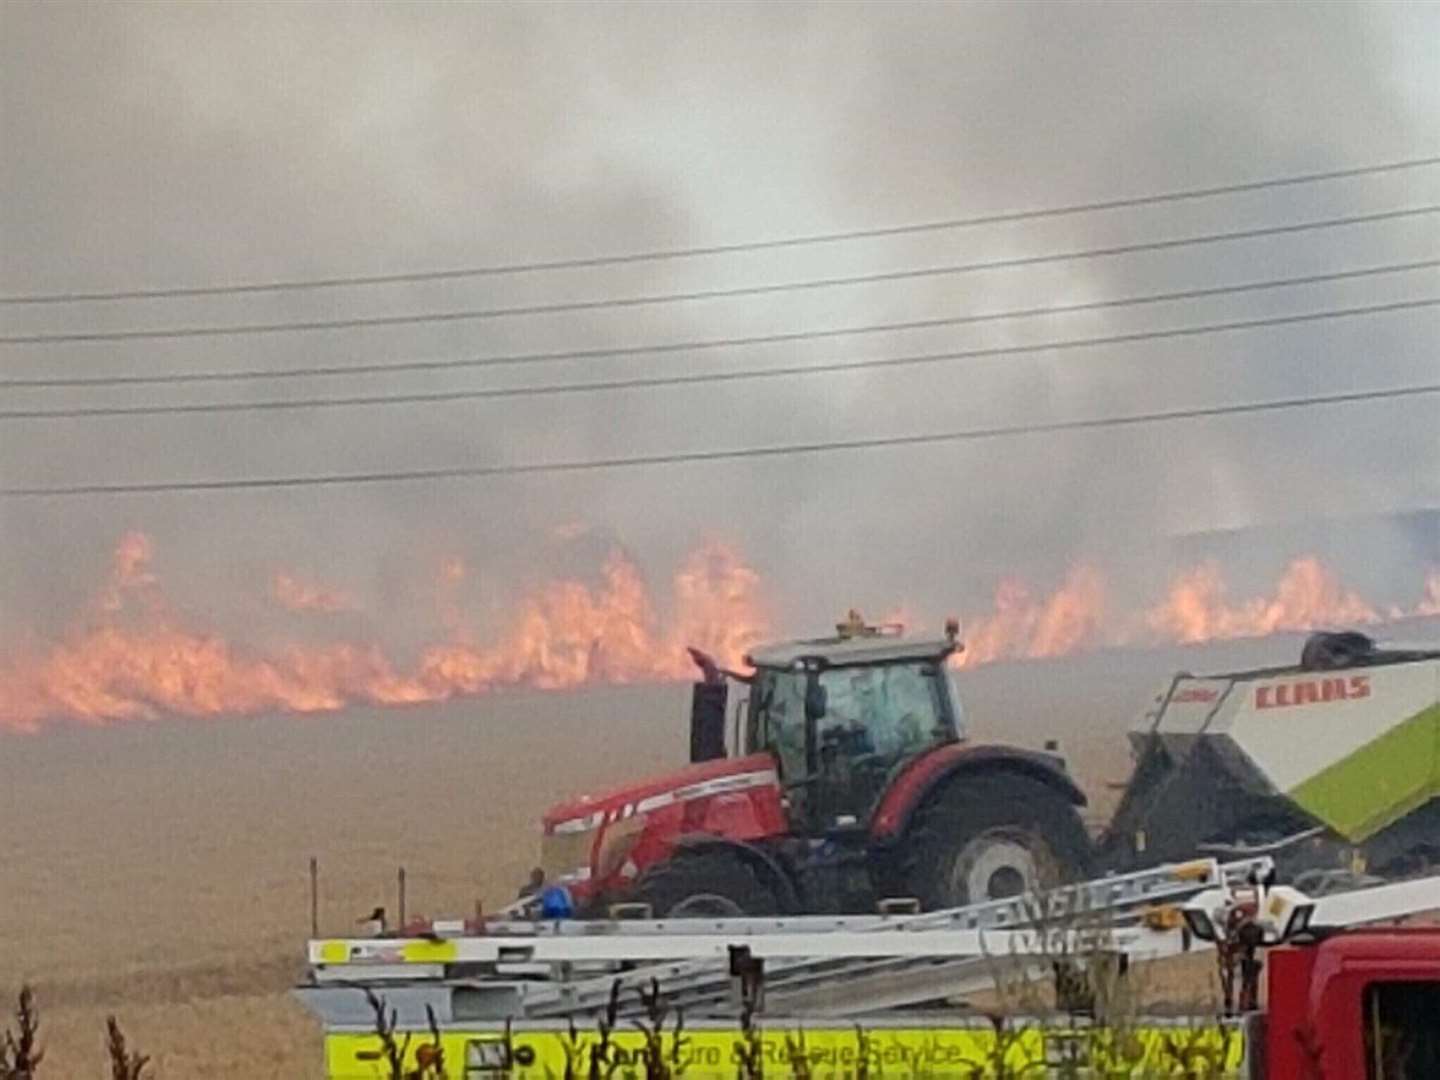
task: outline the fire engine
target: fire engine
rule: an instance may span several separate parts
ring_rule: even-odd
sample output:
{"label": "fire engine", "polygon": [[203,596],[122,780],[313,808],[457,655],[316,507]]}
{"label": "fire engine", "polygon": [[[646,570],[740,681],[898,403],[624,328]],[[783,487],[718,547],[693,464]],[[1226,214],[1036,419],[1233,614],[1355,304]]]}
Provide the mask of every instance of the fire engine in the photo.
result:
{"label": "fire engine", "polygon": [[[1273,860],[1257,857],[1223,864],[1210,859],[1109,876],[1049,891],[927,913],[752,918],[422,922],[369,938],[311,940],[307,978],[294,992],[324,1023],[326,1080],[362,1080],[399,1075],[436,1065],[462,1079],[582,1076],[849,1078],[881,1075],[940,1078],[1185,1076],[1232,1080],[1433,1080],[1440,1067],[1440,927],[1378,926],[1440,907],[1440,877],[1421,878],[1314,897],[1275,883]],[[1147,1012],[1159,1003],[1117,993],[1143,964],[1190,953],[1210,957],[1224,987],[1224,997],[1205,1013]],[[974,997],[1039,979],[1054,990],[1039,1011],[1005,1013],[996,1005],[973,1008]]]}

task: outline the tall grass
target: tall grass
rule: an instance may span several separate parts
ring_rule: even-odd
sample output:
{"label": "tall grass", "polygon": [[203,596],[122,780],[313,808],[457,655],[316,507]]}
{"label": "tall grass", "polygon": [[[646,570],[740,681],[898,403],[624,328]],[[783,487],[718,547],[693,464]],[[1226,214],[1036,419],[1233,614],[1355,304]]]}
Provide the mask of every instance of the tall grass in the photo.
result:
{"label": "tall grass", "polygon": [[[46,1052],[39,1042],[40,1016],[33,989],[27,985],[20,988],[14,1013],[14,1026],[6,1028],[0,1041],[0,1080],[35,1080]],[[113,1080],[143,1080],[151,1059],[145,1055],[130,1049],[117,1019],[112,1014],[106,1021],[107,1039],[106,1046]]]}
{"label": "tall grass", "polygon": [[39,1045],[39,1015],[32,989],[26,985],[20,991],[15,1012],[15,1027],[6,1029],[3,1040],[0,1044],[0,1080],[32,1080],[45,1055],[44,1049]]}

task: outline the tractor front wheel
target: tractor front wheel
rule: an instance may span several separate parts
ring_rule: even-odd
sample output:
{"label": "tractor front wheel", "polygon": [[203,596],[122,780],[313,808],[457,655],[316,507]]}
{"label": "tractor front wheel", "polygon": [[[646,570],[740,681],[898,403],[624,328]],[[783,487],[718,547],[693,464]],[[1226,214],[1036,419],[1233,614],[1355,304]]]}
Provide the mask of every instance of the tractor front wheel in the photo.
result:
{"label": "tractor front wheel", "polygon": [[920,811],[904,844],[904,884],[928,911],[1016,896],[1037,888],[1046,888],[1087,875],[1091,862],[1091,844],[1076,809],[1062,793],[1034,779],[1010,773],[971,778],[959,777]]}
{"label": "tractor front wheel", "polygon": [[777,899],[753,868],[740,856],[729,852],[712,850],[691,853],[681,852],[647,872],[637,886],[637,899],[650,905],[655,918],[727,918],[775,915],[779,910]]}

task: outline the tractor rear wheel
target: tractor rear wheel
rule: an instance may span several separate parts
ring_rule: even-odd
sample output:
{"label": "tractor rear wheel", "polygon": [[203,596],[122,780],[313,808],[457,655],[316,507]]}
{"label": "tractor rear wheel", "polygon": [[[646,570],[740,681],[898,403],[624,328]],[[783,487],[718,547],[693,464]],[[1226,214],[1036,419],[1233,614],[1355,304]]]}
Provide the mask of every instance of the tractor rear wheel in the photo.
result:
{"label": "tractor rear wheel", "polygon": [[1046,888],[1087,875],[1091,864],[1091,843],[1076,809],[1062,793],[1039,781],[1012,773],[957,779],[922,808],[904,842],[902,861],[904,884],[928,911],[1012,897],[1036,888]]}
{"label": "tractor rear wheel", "polygon": [[753,868],[741,857],[730,852],[713,850],[690,853],[681,852],[647,872],[640,881],[636,891],[637,899],[650,905],[655,918],[726,918],[775,915],[780,911],[777,899]]}

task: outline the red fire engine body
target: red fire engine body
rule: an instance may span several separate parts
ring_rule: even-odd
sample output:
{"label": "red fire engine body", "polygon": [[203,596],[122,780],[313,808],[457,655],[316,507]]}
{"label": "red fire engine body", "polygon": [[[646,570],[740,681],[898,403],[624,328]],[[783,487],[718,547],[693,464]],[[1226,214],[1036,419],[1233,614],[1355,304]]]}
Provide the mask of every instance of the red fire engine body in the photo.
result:
{"label": "red fire engine body", "polygon": [[1263,1017],[1263,1059],[1255,1062],[1250,1074],[1278,1080],[1417,1080],[1440,1077],[1440,927],[1347,930],[1313,943],[1277,948],[1268,954],[1268,999]]}

